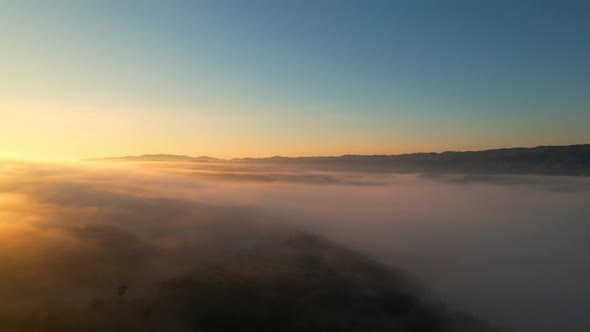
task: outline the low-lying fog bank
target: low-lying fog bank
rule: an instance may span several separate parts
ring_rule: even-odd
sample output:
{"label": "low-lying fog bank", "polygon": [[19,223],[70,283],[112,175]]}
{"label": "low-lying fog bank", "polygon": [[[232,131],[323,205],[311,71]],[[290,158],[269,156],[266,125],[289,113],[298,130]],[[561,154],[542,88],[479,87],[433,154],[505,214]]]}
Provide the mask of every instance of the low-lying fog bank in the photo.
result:
{"label": "low-lying fog bank", "polygon": [[[569,177],[446,175],[442,176],[331,172],[274,164],[145,163],[132,166],[99,164],[63,165],[4,161],[0,165],[0,292],[4,300],[0,305],[0,328],[17,331],[74,330],[100,331],[117,325],[135,331],[149,322],[150,328],[181,331],[198,326],[205,331],[240,330],[226,322],[228,316],[241,325],[264,331],[270,327],[248,319],[271,313],[283,323],[304,330],[319,326],[344,330],[351,317],[359,317],[355,331],[396,327],[404,331],[437,331],[470,324],[486,330],[486,323],[450,313],[464,312],[516,331],[590,331],[589,251],[590,247],[590,179]],[[199,322],[191,321],[197,307],[211,310],[199,313]],[[309,313],[313,311],[325,313],[320,319]],[[256,285],[256,294],[243,284]],[[65,320],[59,309],[71,314]]]}

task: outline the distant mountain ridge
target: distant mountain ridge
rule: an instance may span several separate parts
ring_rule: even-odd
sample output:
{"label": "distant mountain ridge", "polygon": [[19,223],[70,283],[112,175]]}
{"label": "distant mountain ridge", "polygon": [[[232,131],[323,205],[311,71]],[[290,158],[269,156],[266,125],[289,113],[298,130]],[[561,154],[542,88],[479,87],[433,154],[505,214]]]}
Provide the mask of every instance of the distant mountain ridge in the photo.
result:
{"label": "distant mountain ridge", "polygon": [[590,176],[590,144],[580,144],[564,146],[541,146],[530,148],[509,148],[475,151],[469,151],[459,152],[455,151],[405,154],[397,155],[352,155],[317,157],[287,157],[277,156],[266,158],[236,158],[228,160],[203,156],[199,157],[182,156],[162,154],[95,159],[97,160],[120,161],[164,161],[243,163],[275,163],[299,165],[304,165],[311,168],[330,171],[354,171],[377,172],[406,173],[471,173],[494,174],[525,174]]}
{"label": "distant mountain ridge", "polygon": [[133,156],[115,157],[111,157],[91,159],[84,159],[87,161],[160,161],[183,162],[208,162],[213,161],[218,162],[226,160],[205,156],[193,157],[185,155],[161,154],[143,154],[145,155]]}

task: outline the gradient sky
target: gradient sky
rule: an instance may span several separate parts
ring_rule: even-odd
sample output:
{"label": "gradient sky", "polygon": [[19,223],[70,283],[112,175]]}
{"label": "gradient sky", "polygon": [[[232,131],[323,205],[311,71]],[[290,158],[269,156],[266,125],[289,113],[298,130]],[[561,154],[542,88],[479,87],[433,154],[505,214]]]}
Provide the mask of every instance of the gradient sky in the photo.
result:
{"label": "gradient sky", "polygon": [[75,158],[153,153],[167,153],[229,157],[285,155],[336,155],[348,153],[375,154],[557,144],[590,143],[590,1],[321,1],[220,1],[44,1],[0,1],[0,156],[35,158]]}

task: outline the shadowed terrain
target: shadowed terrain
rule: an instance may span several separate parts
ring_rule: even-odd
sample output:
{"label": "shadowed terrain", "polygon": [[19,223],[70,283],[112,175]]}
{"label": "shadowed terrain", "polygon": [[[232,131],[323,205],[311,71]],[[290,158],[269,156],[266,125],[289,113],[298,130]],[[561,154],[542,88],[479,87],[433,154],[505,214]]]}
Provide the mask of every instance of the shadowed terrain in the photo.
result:
{"label": "shadowed terrain", "polygon": [[[84,304],[62,303],[58,296],[53,305],[22,313],[4,321],[2,331],[253,331],[439,331],[501,331],[478,319],[459,313],[448,313],[442,305],[427,296],[426,292],[393,271],[351,251],[336,246],[320,238],[302,233],[286,233],[234,246],[229,250],[218,248],[211,250],[205,243],[194,249],[184,263],[192,265],[189,271],[172,278],[158,282],[148,294],[135,294],[134,279],[101,294]],[[226,233],[225,226],[216,225],[202,234],[213,242],[243,235]]]}

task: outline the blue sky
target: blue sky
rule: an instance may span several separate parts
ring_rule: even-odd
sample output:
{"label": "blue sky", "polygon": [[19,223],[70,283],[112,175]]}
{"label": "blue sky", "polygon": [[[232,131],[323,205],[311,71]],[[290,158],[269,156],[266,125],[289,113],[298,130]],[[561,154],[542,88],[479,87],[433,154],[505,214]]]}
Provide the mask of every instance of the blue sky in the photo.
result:
{"label": "blue sky", "polygon": [[101,154],[123,154],[161,152],[230,156],[261,155],[324,155],[348,153],[391,153],[590,142],[590,1],[210,1],[6,1],[1,3],[0,20],[2,53],[0,87],[0,126],[5,126],[0,149],[6,154],[35,156],[43,153],[77,157]]}

